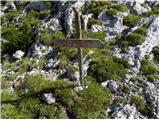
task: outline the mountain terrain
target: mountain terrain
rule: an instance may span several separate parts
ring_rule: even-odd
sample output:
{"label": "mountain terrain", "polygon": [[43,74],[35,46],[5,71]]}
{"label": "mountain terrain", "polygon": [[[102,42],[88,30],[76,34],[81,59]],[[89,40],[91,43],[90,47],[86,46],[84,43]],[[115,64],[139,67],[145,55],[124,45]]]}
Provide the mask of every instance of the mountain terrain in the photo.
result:
{"label": "mountain terrain", "polygon": [[[110,0],[102,1],[79,0],[75,1],[1,1],[1,70],[1,118],[6,119],[65,119],[154,119],[159,119],[159,28],[159,1],[141,0],[136,0],[114,1]],[[78,11],[80,15],[82,31],[82,38],[87,39],[98,39],[105,43],[103,49],[95,48],[83,48],[83,70],[84,74],[85,88],[81,87],[79,79],[78,52],[77,48],[60,48],[55,46],[53,40],[56,39],[64,39],[68,40],[77,38],[74,8]]]}

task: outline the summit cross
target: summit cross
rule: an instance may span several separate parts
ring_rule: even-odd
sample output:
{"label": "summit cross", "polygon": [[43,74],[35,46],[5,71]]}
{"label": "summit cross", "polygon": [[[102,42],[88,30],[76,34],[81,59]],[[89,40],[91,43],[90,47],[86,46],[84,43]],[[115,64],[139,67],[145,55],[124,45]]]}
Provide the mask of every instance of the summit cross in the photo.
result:
{"label": "summit cross", "polygon": [[76,29],[77,39],[55,39],[54,42],[54,46],[59,47],[76,48],[78,49],[78,53],[79,67],[79,77],[80,83],[83,89],[85,87],[84,82],[83,76],[84,78],[83,69],[83,53],[82,48],[97,48],[95,47],[101,48],[105,45],[104,44],[103,42],[99,40],[87,39],[82,39],[81,25],[81,21],[79,13],[76,9],[72,9],[75,11],[75,19]]}

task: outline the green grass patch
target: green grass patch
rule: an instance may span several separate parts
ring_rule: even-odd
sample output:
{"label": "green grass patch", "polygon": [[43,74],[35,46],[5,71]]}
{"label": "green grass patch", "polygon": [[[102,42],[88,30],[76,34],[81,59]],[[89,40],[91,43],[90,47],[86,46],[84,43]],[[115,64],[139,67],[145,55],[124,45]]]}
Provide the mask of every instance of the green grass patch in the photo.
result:
{"label": "green grass patch", "polygon": [[147,28],[143,27],[141,27],[137,29],[132,33],[136,33],[141,35],[146,36],[147,32]]}
{"label": "green grass patch", "polygon": [[140,22],[140,17],[138,16],[133,15],[129,15],[125,17],[124,16],[123,23],[123,24],[128,26],[131,27],[136,26],[134,25],[138,24],[139,20]]}
{"label": "green grass patch", "polygon": [[19,16],[22,11],[18,10],[10,10],[10,11],[6,13],[2,18],[1,16],[1,25],[6,22],[9,24],[13,21],[15,22],[16,18]]}
{"label": "green grass patch", "polygon": [[91,119],[101,118],[102,111],[107,109],[109,107],[110,103],[110,99],[111,95],[109,91],[108,90],[103,88],[99,85],[96,83],[95,83],[93,78],[86,78],[86,83],[87,81],[88,88],[86,88],[78,93],[79,98],[75,101],[75,105],[70,108],[73,116],[78,119],[78,118],[85,119]]}
{"label": "green grass patch", "polygon": [[127,5],[119,4],[117,5],[111,5],[107,6],[107,9],[106,14],[110,16],[111,17],[112,17],[118,13],[116,12],[127,12],[128,10],[126,6]]}
{"label": "green grass patch", "polygon": [[131,98],[131,102],[130,100],[131,104],[135,104],[138,110],[139,111],[144,115],[148,116],[149,118],[153,117],[153,111],[151,106],[150,105],[150,104],[145,103],[144,98],[141,98],[143,97],[136,95],[138,96],[132,96]]}
{"label": "green grass patch", "polygon": [[65,39],[65,34],[62,32],[49,33],[47,32],[49,31],[45,30],[41,32],[40,39],[40,43],[45,44],[43,45],[47,45],[50,46],[48,45],[53,46],[53,40],[56,39]]}
{"label": "green grass patch", "polygon": [[141,71],[143,75],[145,75],[150,82],[154,82],[154,81],[159,79],[158,72],[158,67],[155,65],[151,63],[150,63],[148,59],[144,59],[141,63],[141,67],[140,70]]}
{"label": "green grass patch", "polygon": [[31,116],[32,115],[28,114],[22,112],[18,109],[17,108],[15,105],[7,104],[2,104],[1,109],[1,118],[4,119],[18,119],[31,118]]}
{"label": "green grass patch", "polygon": [[31,46],[34,41],[35,37],[35,30],[38,28],[39,24],[40,21],[36,19],[34,18],[36,17],[30,16],[29,15],[22,18],[22,25],[20,26],[15,25],[17,24],[10,24],[9,26],[2,28],[2,34],[1,34],[3,39],[7,40],[6,41],[1,43],[1,46],[2,52],[11,53],[11,54],[15,52],[17,50],[21,50],[25,52],[27,52],[29,47]]}
{"label": "green grass patch", "polygon": [[90,18],[88,22],[88,26],[90,29],[93,24],[99,25],[102,25],[102,21],[98,19],[92,18]]}
{"label": "green grass patch", "polygon": [[106,13],[108,15],[111,17],[112,17],[117,14],[117,11],[114,9],[111,8],[107,10]]}
{"label": "green grass patch", "polygon": [[83,31],[82,34],[82,38],[86,39],[84,38],[88,39],[86,38],[94,39],[98,39],[104,41],[106,34],[105,36],[105,32],[96,32],[92,33],[94,32],[89,32]]}
{"label": "green grass patch", "polygon": [[123,64],[119,64],[116,60],[115,62],[112,57],[108,56],[99,56],[99,57],[93,60],[89,68],[88,73],[89,75],[94,76],[97,80],[98,82],[102,82],[108,80],[121,80],[124,76],[127,71],[126,70]]}

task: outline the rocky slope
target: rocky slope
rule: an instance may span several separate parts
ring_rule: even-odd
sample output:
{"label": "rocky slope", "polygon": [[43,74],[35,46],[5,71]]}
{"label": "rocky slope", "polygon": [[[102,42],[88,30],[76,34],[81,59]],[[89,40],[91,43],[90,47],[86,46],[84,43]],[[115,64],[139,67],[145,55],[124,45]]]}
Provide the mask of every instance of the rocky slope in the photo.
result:
{"label": "rocky slope", "polygon": [[[78,0],[79,1],[37,1],[33,2],[13,1],[11,2],[1,1],[1,31],[1,74],[2,118],[78,118],[94,118],[133,119],[144,119],[148,118],[159,119],[159,113],[159,38],[159,1],[138,1],[134,0],[130,1],[112,1],[94,2]],[[53,43],[53,39],[58,38],[70,39],[76,37],[75,28],[75,19],[74,8],[80,12],[82,24],[82,37],[102,40],[105,44],[104,49],[83,49],[84,55],[84,61],[83,65],[85,77],[85,82],[86,88],[82,88],[80,85],[78,67],[77,49],[69,48],[56,48]]]}

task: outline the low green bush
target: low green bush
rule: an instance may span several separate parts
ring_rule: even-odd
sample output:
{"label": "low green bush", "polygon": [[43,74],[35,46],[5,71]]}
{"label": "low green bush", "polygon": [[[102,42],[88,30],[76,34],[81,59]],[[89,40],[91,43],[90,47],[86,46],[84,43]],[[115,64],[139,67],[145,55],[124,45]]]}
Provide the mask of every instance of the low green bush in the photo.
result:
{"label": "low green bush", "polygon": [[86,38],[87,40],[87,38],[94,39],[98,39],[104,41],[105,37],[106,37],[105,32],[93,32],[95,33],[91,32],[82,31],[82,38]]}
{"label": "low green bush", "polygon": [[136,95],[138,96],[132,96],[131,99],[131,104],[135,104],[138,109],[139,110],[143,110],[145,107],[145,103],[144,98],[141,98],[143,97]]}
{"label": "low green bush", "polygon": [[116,10],[111,8],[112,9],[108,9],[106,12],[106,14],[110,16],[111,17],[112,17],[117,14],[117,11]]}
{"label": "low green bush", "polygon": [[68,48],[70,49],[66,48],[60,48],[58,55],[60,59],[59,67],[63,69],[65,69],[63,68],[67,69],[69,61],[77,61],[78,60],[78,56],[77,51],[79,51],[75,48]]}
{"label": "low green bush", "polygon": [[159,62],[159,46],[155,46],[157,47],[154,47],[152,51],[154,55],[154,62],[158,64]]}
{"label": "low green bush", "polygon": [[147,28],[143,27],[141,27],[139,28],[132,33],[136,33],[144,36],[147,34]]}
{"label": "low green bush", "polygon": [[64,107],[63,109],[60,105],[56,104],[46,105],[45,104],[41,105],[41,106],[39,118],[55,119],[67,119],[67,116],[65,112]]}
{"label": "low green bush", "polygon": [[115,63],[122,64],[124,68],[129,69],[130,67],[130,65],[129,65],[127,60],[125,59],[119,58],[114,56],[112,57]]}
{"label": "low green bush", "polygon": [[12,22],[15,22],[16,18],[20,15],[21,11],[19,10],[10,10],[10,11],[6,13],[2,18],[1,16],[1,25],[6,22],[9,24]]}
{"label": "low green bush", "polygon": [[31,115],[30,114],[26,114],[17,109],[18,108],[14,105],[8,104],[2,104],[1,109],[1,118],[4,119],[18,119],[31,118]]}
{"label": "low green bush", "polygon": [[93,13],[94,18],[98,18],[98,15],[104,10],[106,6],[111,4],[111,1],[91,1],[90,8],[90,12]]}
{"label": "low green bush", "polygon": [[100,25],[102,24],[102,21],[98,19],[92,18],[90,18],[88,22],[88,26],[90,29],[93,24]]}
{"label": "low green bush", "polygon": [[123,105],[127,104],[127,100],[125,98],[121,97],[116,97],[118,98],[115,98],[113,102],[115,103],[113,104],[123,104]]}
{"label": "low green bush", "polygon": [[0,78],[1,84],[1,89],[8,89],[10,86],[9,82],[9,78],[7,77],[1,76],[1,80]]}
{"label": "low green bush", "polygon": [[140,17],[139,16],[129,15],[125,17],[124,16],[123,23],[123,24],[128,26],[131,27],[136,26],[134,25],[138,24],[139,20],[140,22]]}
{"label": "low green bush", "polygon": [[136,95],[138,96],[132,96],[131,98],[131,102],[130,100],[131,104],[135,104],[138,110],[139,111],[144,115],[149,117],[149,118],[153,117],[153,110],[150,104],[145,103],[144,98],[141,98],[143,97]]}
{"label": "low green bush", "polygon": [[148,61],[150,60],[148,59],[143,59],[145,60],[141,61],[141,66],[140,70],[142,73],[142,74],[146,76],[148,81],[153,82],[154,82],[154,81],[159,79],[158,73],[158,69],[157,66],[156,66]]}
{"label": "low green bush", "polygon": [[53,43],[53,40],[56,39],[65,39],[65,34],[61,32],[49,33],[47,33],[49,32],[45,30],[41,32],[40,39],[40,43],[44,44],[45,45],[49,45],[47,46],[51,45],[52,47]]}
{"label": "low green bush", "polygon": [[27,77],[25,81],[24,80],[24,85],[27,90],[28,88],[28,93],[38,93],[44,90],[49,89],[53,87],[53,82],[49,80],[45,80],[43,75],[38,74],[38,75],[25,76]]}
{"label": "low green bush", "polygon": [[4,43],[3,40],[1,46],[2,48],[2,52],[13,53],[17,50],[21,50],[25,52],[27,52],[29,48],[32,44],[34,42],[35,36],[35,31],[38,27],[39,25],[39,21],[37,20],[32,16],[27,16],[22,18],[22,26],[18,26],[15,24],[10,24],[9,26],[2,28],[2,34],[1,34],[3,39],[5,39]]}
{"label": "low green bush", "polygon": [[147,75],[156,74],[158,70],[158,69],[155,65],[151,64],[148,60],[144,60],[141,62],[141,66],[140,70],[142,71],[143,75]]}
{"label": "low green bush", "polygon": [[21,111],[22,112],[26,114],[30,114],[31,116],[31,118],[37,118],[40,110],[41,108],[41,103],[39,99],[35,97],[27,97],[29,98],[25,98],[20,101],[18,109],[19,108]]}
{"label": "low green bush", "polygon": [[88,70],[88,74],[95,77],[96,78],[98,82],[102,82],[108,80],[121,80],[124,76],[126,72],[126,70],[122,64],[119,64],[114,61],[111,57],[107,56],[99,56],[98,58],[94,59],[90,65],[90,66]]}
{"label": "low green bush", "polygon": [[119,4],[110,6],[112,8],[120,12],[127,12],[127,10],[128,10],[126,5],[122,4]]}
{"label": "low green bush", "polygon": [[119,4],[117,5],[111,5],[107,6],[107,9],[106,14],[112,17],[118,13],[116,12],[127,12],[128,10],[126,6],[127,5]]}
{"label": "low green bush", "polygon": [[13,101],[19,99],[18,94],[16,93],[11,93],[6,90],[4,90],[1,94],[1,98],[2,96],[1,100],[2,102],[7,101]]}
{"label": "low green bush", "polygon": [[140,16],[145,17],[149,17],[154,15],[158,15],[159,13],[159,7],[155,6],[152,6],[151,9],[152,10],[146,13],[144,13]]}
{"label": "low green bush", "polygon": [[157,72],[157,67],[153,65],[145,65],[147,66],[142,66],[141,71],[142,69],[143,74],[148,75],[149,74],[153,74]]}
{"label": "low green bush", "polygon": [[129,35],[125,38],[125,41],[128,41],[128,45],[134,46],[142,44],[144,41],[144,36],[136,33],[133,33]]}
{"label": "low green bush", "polygon": [[63,87],[61,88],[65,87],[63,88],[68,87],[72,87],[76,85],[72,82],[61,80],[53,81],[49,80],[45,80],[44,76],[40,74],[37,74],[35,75],[26,76],[26,79],[24,83],[24,86],[27,90],[28,88],[28,93],[33,93],[38,94],[47,90],[53,90],[53,92],[56,88],[60,88]]}
{"label": "low green bush", "polygon": [[155,74],[151,75],[146,75],[146,76],[148,80],[148,81],[153,82],[156,80],[159,80],[159,75],[158,74]]}
{"label": "low green bush", "polygon": [[107,109],[110,105],[110,101],[111,95],[109,91],[109,90],[103,88],[95,82],[94,83],[94,79],[89,77],[90,78],[86,77],[86,83],[87,81],[88,88],[86,88],[78,93],[78,97],[75,102],[75,103],[70,109],[70,114],[71,112],[73,117],[77,119],[94,119],[99,118],[100,120],[102,112]]}
{"label": "low green bush", "polygon": [[76,97],[77,94],[76,93],[73,89],[69,88],[65,88],[63,87],[61,88],[55,89],[55,95],[58,99],[56,100],[59,102],[63,105],[67,106],[65,107],[69,107],[75,102],[73,101],[74,97]]}

